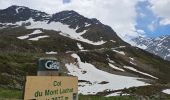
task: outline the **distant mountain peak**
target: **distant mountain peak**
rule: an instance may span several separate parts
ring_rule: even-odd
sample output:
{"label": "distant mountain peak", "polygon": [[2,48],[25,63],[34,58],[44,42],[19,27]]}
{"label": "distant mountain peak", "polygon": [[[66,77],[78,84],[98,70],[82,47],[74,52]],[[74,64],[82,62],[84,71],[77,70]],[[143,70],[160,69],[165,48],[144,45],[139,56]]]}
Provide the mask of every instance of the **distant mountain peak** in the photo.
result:
{"label": "distant mountain peak", "polygon": [[139,37],[132,40],[134,43],[135,41],[136,46],[139,47],[146,47],[141,49],[145,49],[146,51],[150,51],[149,52],[159,56],[166,60],[170,60],[170,35],[165,35],[167,36],[162,36],[154,38],[143,37]]}
{"label": "distant mountain peak", "polygon": [[27,8],[29,7],[15,5],[13,5],[9,7],[6,9],[10,9],[23,8]]}
{"label": "distant mountain peak", "polygon": [[11,10],[16,11],[16,13],[19,13],[19,10],[22,9],[27,9],[28,10],[30,8],[22,6],[13,5],[5,9],[6,10],[10,11]]}
{"label": "distant mountain peak", "polygon": [[55,14],[60,14],[73,15],[71,14],[75,15],[79,15],[80,17],[80,14],[73,10],[63,10],[65,11],[61,11]]}

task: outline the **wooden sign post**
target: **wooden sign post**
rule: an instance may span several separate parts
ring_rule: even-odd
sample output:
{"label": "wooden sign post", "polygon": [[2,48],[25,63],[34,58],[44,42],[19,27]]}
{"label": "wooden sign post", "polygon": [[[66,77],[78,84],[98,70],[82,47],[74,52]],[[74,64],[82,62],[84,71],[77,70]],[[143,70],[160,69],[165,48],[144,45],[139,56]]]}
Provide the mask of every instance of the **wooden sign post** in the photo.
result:
{"label": "wooden sign post", "polygon": [[38,64],[38,68],[37,75],[39,76],[26,76],[25,89],[23,97],[24,97],[24,100],[78,100],[78,79],[77,77],[69,76],[58,76],[61,71],[60,63],[58,62],[56,58],[40,58]]}
{"label": "wooden sign post", "polygon": [[25,87],[24,100],[78,100],[78,79],[77,77],[59,76],[27,76],[26,81]]}

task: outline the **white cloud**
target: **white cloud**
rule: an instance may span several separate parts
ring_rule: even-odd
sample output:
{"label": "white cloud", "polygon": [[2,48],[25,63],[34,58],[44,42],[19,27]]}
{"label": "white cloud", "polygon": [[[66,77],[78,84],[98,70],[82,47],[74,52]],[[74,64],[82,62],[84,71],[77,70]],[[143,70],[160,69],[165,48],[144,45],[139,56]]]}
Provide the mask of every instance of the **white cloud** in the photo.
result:
{"label": "white cloud", "polygon": [[[83,15],[90,18],[96,18],[100,20],[101,22],[110,26],[117,32],[119,36],[123,38],[130,37],[138,36],[138,34],[135,28],[136,22],[137,13],[135,7],[138,2],[143,0],[71,0],[71,2],[69,3],[63,4],[63,1],[61,0],[18,0],[5,0],[2,2],[10,2],[8,5],[8,3],[2,7],[6,7],[12,4],[20,5],[29,7],[35,9],[41,10],[46,12],[49,13],[53,13],[58,12],[64,10],[74,10]],[[1,3],[0,5],[1,7]]]}
{"label": "white cloud", "polygon": [[170,19],[166,18],[165,18],[160,21],[160,25],[166,25],[170,24]]}
{"label": "white cloud", "polygon": [[147,26],[150,31],[153,32],[154,32],[157,27],[156,21],[157,20],[153,21]]}
{"label": "white cloud", "polygon": [[137,32],[141,34],[145,34],[145,31],[140,29],[138,29]]}
{"label": "white cloud", "polygon": [[147,26],[149,30],[153,32],[155,29],[154,25],[152,23]]}
{"label": "white cloud", "polygon": [[169,11],[170,0],[151,0],[149,1],[151,5],[150,8],[154,13],[155,14],[159,17],[162,18],[160,21],[161,26],[162,25],[166,25],[170,24],[170,9]]}
{"label": "white cloud", "polygon": [[143,13],[139,13],[138,16],[142,18],[146,17],[147,16]]}
{"label": "white cloud", "polygon": [[11,5],[11,2],[3,0],[0,0],[0,9],[3,9]]}

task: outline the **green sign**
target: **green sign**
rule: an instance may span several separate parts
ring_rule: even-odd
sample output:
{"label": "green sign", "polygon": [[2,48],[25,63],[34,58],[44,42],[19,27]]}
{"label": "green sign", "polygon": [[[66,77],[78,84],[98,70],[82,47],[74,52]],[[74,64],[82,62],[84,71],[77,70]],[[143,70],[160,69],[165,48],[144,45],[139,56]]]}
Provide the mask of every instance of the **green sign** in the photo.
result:
{"label": "green sign", "polygon": [[59,71],[60,67],[60,63],[56,61],[58,60],[55,58],[40,58],[38,62],[38,71]]}

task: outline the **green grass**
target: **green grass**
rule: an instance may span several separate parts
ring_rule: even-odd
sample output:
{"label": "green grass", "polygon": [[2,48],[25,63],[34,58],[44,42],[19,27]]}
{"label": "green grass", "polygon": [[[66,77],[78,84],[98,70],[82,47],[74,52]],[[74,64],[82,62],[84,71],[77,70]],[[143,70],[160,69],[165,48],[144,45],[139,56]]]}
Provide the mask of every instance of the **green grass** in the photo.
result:
{"label": "green grass", "polygon": [[[14,89],[12,89],[4,88],[0,87],[0,100],[22,100],[22,91]],[[121,96],[107,97],[101,96],[89,95],[85,95],[79,94],[78,98],[80,98],[77,100],[138,100],[139,98],[132,96]],[[170,100],[170,96],[166,95],[168,96],[164,97],[165,98],[161,100]],[[152,100],[160,100],[158,99],[149,99]]]}
{"label": "green grass", "polygon": [[14,89],[10,89],[0,88],[0,99],[4,98],[11,99],[21,99],[22,97],[22,92],[18,90]]}
{"label": "green grass", "polygon": [[137,98],[130,96],[120,96],[110,97],[96,96],[80,95],[79,96],[79,100],[136,100]]}
{"label": "green grass", "polygon": [[[22,96],[22,92],[19,90],[14,89],[10,89],[0,88],[0,99],[3,100],[1,99],[6,100],[10,99],[9,100],[13,99],[13,100],[17,99],[21,100]],[[124,96],[110,97],[96,96],[83,95],[79,95],[79,100],[136,100],[135,97],[128,96]]]}

